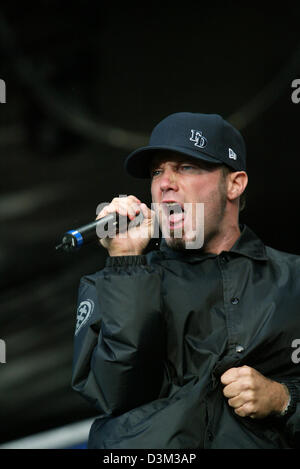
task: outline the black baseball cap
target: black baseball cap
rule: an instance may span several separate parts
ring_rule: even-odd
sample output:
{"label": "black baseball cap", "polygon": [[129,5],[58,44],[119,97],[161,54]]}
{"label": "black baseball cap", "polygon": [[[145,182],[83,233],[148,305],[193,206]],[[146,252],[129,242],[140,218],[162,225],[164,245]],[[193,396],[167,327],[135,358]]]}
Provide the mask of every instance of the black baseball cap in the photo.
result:
{"label": "black baseball cap", "polygon": [[148,145],[140,148],[128,155],[125,161],[125,169],[130,175],[140,178],[150,178],[150,162],[156,152],[160,150],[175,152],[208,162],[214,164],[224,164],[236,171],[246,171],[246,148],[244,140],[239,131],[218,114],[207,114],[184,112],[180,112],[169,115],[157,124],[152,131]]}

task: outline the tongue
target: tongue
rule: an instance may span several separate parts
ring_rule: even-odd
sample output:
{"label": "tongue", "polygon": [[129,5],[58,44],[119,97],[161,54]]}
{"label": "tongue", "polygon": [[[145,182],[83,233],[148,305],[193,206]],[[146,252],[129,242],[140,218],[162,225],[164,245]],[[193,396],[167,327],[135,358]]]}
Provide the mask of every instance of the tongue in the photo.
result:
{"label": "tongue", "polygon": [[169,215],[169,221],[170,223],[174,223],[174,224],[183,220],[184,216],[182,212],[180,213],[174,213]]}

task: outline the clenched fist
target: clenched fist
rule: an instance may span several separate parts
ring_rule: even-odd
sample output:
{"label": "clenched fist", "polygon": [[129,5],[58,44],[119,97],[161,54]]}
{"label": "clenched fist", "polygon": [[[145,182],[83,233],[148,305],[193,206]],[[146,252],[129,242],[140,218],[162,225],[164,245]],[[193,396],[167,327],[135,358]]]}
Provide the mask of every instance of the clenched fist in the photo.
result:
{"label": "clenched fist", "polygon": [[137,255],[141,254],[148,244],[151,237],[153,235],[155,214],[143,203],[139,199],[132,195],[125,197],[116,197],[107,205],[101,210],[96,219],[99,219],[111,213],[117,213],[120,215],[127,217],[132,221],[141,211],[143,215],[143,220],[140,225],[129,229],[123,236],[118,234],[112,237],[107,237],[99,240],[102,246],[108,250],[110,256],[120,256]]}
{"label": "clenched fist", "polygon": [[289,399],[289,394],[287,388],[282,384],[265,377],[255,369],[248,366],[244,366],[228,369],[221,377],[221,381],[224,386],[223,393],[228,400],[228,404],[233,407],[236,414],[242,417],[248,416],[252,418],[262,418],[266,417],[272,413],[279,413],[285,409]]}

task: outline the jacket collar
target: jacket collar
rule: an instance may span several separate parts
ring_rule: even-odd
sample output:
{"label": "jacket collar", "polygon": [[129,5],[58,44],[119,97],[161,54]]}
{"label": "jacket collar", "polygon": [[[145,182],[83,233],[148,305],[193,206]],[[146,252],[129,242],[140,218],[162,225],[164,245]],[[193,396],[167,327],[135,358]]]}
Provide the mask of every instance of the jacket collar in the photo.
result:
{"label": "jacket collar", "polygon": [[266,252],[266,248],[264,244],[258,236],[247,226],[241,224],[240,226],[241,234],[239,238],[238,238],[236,242],[230,250],[230,252],[246,256],[255,260],[260,260],[264,261],[268,260]]}
{"label": "jacket collar", "polygon": [[[241,234],[233,246],[228,252],[248,257],[255,260],[264,261],[268,260],[265,246],[261,240],[257,236],[248,226],[241,224],[240,225]],[[176,251],[167,246],[165,239],[162,238],[160,245],[160,250],[164,257],[168,259],[181,259],[188,262],[199,261],[204,260],[208,258],[217,257],[216,254],[205,252],[201,249],[180,251]]]}

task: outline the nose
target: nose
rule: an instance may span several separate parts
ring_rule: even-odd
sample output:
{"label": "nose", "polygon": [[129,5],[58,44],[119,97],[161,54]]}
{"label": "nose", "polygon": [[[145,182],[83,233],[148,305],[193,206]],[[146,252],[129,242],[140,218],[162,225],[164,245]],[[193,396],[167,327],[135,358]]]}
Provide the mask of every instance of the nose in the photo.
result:
{"label": "nose", "polygon": [[165,191],[172,190],[177,191],[178,189],[177,181],[175,172],[172,169],[168,168],[169,169],[165,169],[160,179],[160,190],[163,192],[167,192]]}

